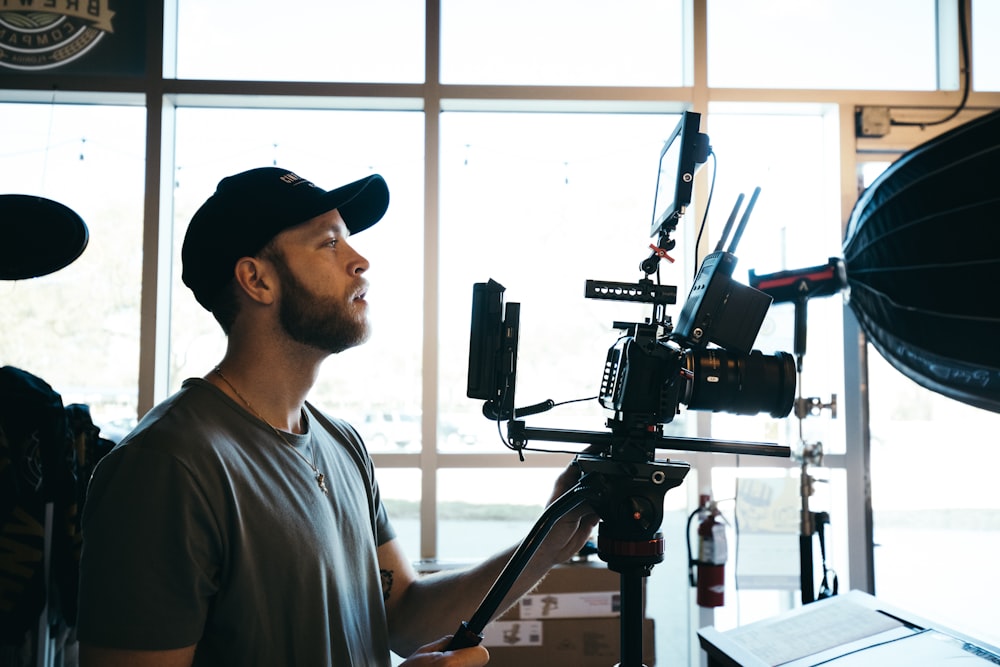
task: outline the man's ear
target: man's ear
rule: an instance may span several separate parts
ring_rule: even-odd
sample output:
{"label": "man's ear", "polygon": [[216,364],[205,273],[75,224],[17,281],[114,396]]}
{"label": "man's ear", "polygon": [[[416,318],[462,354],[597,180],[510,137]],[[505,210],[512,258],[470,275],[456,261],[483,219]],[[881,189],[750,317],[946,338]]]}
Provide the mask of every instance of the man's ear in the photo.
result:
{"label": "man's ear", "polygon": [[234,269],[236,282],[247,296],[254,301],[263,304],[269,304],[273,302],[275,294],[275,285],[273,269],[269,263],[261,258],[248,256],[238,260]]}

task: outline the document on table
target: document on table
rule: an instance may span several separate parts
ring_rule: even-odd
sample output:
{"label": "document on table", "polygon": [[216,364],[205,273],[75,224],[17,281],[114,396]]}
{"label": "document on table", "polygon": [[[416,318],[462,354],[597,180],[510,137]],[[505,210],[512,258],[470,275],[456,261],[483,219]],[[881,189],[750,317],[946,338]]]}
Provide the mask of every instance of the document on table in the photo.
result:
{"label": "document on table", "polygon": [[803,607],[800,613],[790,617],[759,621],[725,632],[726,636],[772,666],[780,665],[863,639],[888,632],[898,637],[913,632],[897,619],[869,608],[841,599],[832,598],[814,607]]}
{"label": "document on table", "polygon": [[936,667],[942,664],[984,667],[988,664],[1000,665],[1000,657],[947,634],[914,626],[886,613],[839,598],[832,598],[821,604],[804,607],[795,615],[755,622],[724,633],[726,637],[772,667],[810,667],[829,664],[833,667],[884,667],[891,664],[905,664],[909,667]]}

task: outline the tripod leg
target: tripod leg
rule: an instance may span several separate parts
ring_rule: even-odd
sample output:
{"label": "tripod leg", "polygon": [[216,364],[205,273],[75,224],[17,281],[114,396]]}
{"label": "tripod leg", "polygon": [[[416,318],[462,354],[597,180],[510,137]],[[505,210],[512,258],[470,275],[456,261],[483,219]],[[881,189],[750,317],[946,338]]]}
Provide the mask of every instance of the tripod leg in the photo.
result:
{"label": "tripod leg", "polygon": [[643,606],[642,602],[643,594],[642,581],[648,572],[648,568],[639,568],[629,568],[625,571],[620,572],[621,586],[621,602],[620,633],[621,641],[620,654],[621,658],[620,667],[643,667]]}

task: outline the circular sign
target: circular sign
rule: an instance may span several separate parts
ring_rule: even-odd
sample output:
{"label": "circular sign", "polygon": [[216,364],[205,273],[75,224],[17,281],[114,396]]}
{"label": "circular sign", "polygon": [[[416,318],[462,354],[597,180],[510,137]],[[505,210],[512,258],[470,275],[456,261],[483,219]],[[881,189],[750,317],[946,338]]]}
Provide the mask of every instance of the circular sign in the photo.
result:
{"label": "circular sign", "polygon": [[31,71],[55,68],[77,59],[92,49],[111,29],[110,20],[113,15],[106,7],[107,0],[101,0],[90,3],[68,2],[61,12],[31,11],[0,11],[0,66],[14,69]]}

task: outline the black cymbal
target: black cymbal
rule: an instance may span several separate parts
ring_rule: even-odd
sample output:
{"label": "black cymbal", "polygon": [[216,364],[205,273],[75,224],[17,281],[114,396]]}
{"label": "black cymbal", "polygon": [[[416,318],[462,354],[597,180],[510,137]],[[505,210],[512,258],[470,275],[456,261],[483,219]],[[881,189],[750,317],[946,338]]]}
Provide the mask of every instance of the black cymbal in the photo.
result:
{"label": "black cymbal", "polygon": [[19,194],[0,195],[0,280],[20,280],[47,275],[67,266],[78,258],[86,248],[89,240],[89,233],[86,225],[80,216],[65,205],[42,197]]}

